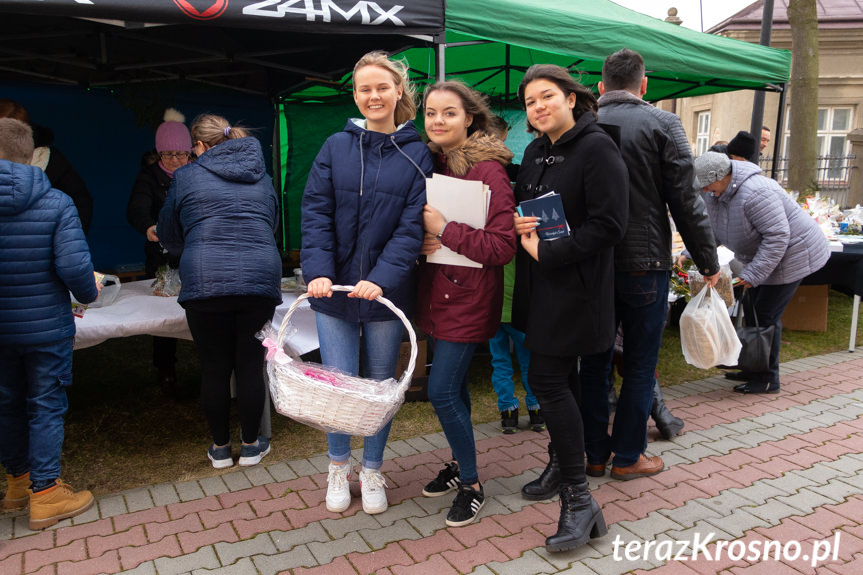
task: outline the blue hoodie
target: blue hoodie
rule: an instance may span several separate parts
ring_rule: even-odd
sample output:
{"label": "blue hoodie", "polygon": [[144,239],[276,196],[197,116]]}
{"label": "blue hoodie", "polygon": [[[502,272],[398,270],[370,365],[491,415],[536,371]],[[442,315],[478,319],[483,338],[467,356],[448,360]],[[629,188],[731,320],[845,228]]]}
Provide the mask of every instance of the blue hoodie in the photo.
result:
{"label": "blue hoodie", "polygon": [[46,175],[37,167],[0,160],[0,345],[36,345],[55,342],[75,335],[75,326],[69,291],[82,303],[90,303],[98,297],[89,250],[76,209],[70,197],[52,187]]}
{"label": "blue hoodie", "polygon": [[180,272],[182,284],[178,302],[239,295],[268,297],[280,301],[281,260],[274,236],[278,222],[278,201],[272,184],[266,172],[260,143],[253,136],[223,142],[209,149],[194,162],[177,170],[159,215],[157,234],[161,243],[172,255],[180,256]]}
{"label": "blue hoodie", "polygon": [[[390,135],[366,130],[362,120],[349,120],[344,131],[328,138],[315,160],[309,175],[302,202],[302,240],[301,261],[304,279],[307,283],[319,277],[328,277],[334,284],[353,285],[364,279],[382,287],[383,295],[408,315],[412,313],[415,301],[415,270],[423,239],[422,211],[426,202],[425,179],[433,173],[433,163],[427,146],[421,140],[412,121],[408,121]],[[396,317],[382,304],[356,298],[347,298],[345,292],[337,292],[330,298],[310,299],[313,310],[345,320],[357,322],[391,320]]]}

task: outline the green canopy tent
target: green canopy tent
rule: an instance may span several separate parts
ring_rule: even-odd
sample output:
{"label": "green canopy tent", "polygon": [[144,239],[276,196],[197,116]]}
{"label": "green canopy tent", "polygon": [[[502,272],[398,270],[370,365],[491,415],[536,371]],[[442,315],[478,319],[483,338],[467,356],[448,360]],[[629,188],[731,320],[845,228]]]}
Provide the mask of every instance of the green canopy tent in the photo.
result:
{"label": "green canopy tent", "polygon": [[[475,3],[469,0],[448,0],[446,12],[447,45],[454,48],[446,50],[446,75],[460,74],[489,94],[505,94],[509,98],[517,87],[525,67],[537,62],[550,62],[569,67],[581,73],[583,84],[592,85],[598,81],[602,63],[606,56],[626,46],[644,55],[649,77],[647,99],[653,101],[743,89],[778,90],[789,78],[790,52],[690,30],[632,11],[606,0],[575,2],[568,0],[493,0]],[[462,43],[485,40],[494,42],[490,46],[466,45]],[[504,69],[497,73],[493,65],[502,63]]]}
{"label": "green canopy tent", "polygon": [[[445,32],[426,46],[409,48],[397,55],[408,60],[414,80],[421,86],[441,78],[459,78],[490,96],[496,109],[518,107],[516,92],[525,70],[534,63],[553,63],[569,68],[582,84],[593,87],[600,79],[604,57],[624,47],[638,51],[645,59],[649,80],[646,99],[653,101],[745,89],[783,91],[790,74],[790,52],[690,30],[626,9],[607,0],[580,2],[569,0],[447,0]],[[347,118],[356,114],[351,95],[350,76],[346,73],[338,83],[308,82],[281,95],[280,112],[284,192],[284,246],[299,248],[300,201],[308,171],[322,141],[330,134],[342,129]]]}

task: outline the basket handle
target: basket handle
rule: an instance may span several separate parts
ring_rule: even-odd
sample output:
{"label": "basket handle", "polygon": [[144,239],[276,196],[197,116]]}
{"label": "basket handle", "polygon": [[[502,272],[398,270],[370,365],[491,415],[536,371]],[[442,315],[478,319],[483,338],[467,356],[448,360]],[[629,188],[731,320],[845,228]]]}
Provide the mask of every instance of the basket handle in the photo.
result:
{"label": "basket handle", "polygon": [[[376,300],[390,309],[402,322],[407,330],[411,346],[411,352],[408,365],[405,374],[410,377],[414,372],[418,350],[416,335],[409,321],[402,311],[389,300],[379,295]],[[297,299],[289,308],[283,319],[278,332],[277,342],[280,347],[284,347],[284,337],[288,327],[290,318],[303,301],[310,299],[308,293],[302,293]],[[331,287],[332,291],[349,292],[353,291],[354,286],[332,285]]]}

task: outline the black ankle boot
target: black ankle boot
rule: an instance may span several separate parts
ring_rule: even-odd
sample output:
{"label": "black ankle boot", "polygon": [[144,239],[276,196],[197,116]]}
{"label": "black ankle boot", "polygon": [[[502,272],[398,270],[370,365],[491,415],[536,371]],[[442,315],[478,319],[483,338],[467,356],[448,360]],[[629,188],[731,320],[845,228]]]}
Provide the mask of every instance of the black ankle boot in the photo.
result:
{"label": "black ankle boot", "polygon": [[684,421],[672,414],[665,404],[663,399],[658,381],[655,381],[654,390],[653,404],[651,412],[651,416],[664,439],[669,440],[679,434],[684,427]]}
{"label": "black ankle boot", "polygon": [[548,447],[549,459],[549,463],[538,478],[530,482],[523,486],[522,491],[523,497],[530,500],[542,500],[549,499],[555,495],[560,490],[560,481],[561,477],[559,465],[559,461],[550,442]]}
{"label": "black ankle boot", "polygon": [[601,509],[589,492],[587,482],[580,484],[566,484],[561,486],[560,493],[560,502],[561,510],[557,533],[546,539],[546,549],[550,552],[556,552],[574,549],[586,543],[589,539],[604,536],[608,532]]}

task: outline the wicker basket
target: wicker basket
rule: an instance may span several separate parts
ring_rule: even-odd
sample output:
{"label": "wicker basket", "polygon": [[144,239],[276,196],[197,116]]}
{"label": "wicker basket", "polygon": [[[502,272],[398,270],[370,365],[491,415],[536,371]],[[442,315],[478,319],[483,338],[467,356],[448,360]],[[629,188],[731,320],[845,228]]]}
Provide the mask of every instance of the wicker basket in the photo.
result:
{"label": "wicker basket", "polygon": [[[411,345],[411,354],[407,368],[398,381],[392,380],[379,381],[359,378],[333,372],[317,364],[293,360],[286,363],[269,361],[267,367],[271,395],[277,412],[305,424],[315,427],[324,431],[362,436],[373,436],[390,420],[402,404],[414,370],[418,351],[415,332],[405,315],[391,301],[379,296],[376,300],[385,305],[397,315],[407,329]],[[308,294],[301,294],[283,318],[278,334],[277,345],[283,347],[291,316]],[[333,285],[331,290],[350,292],[354,287]]]}

